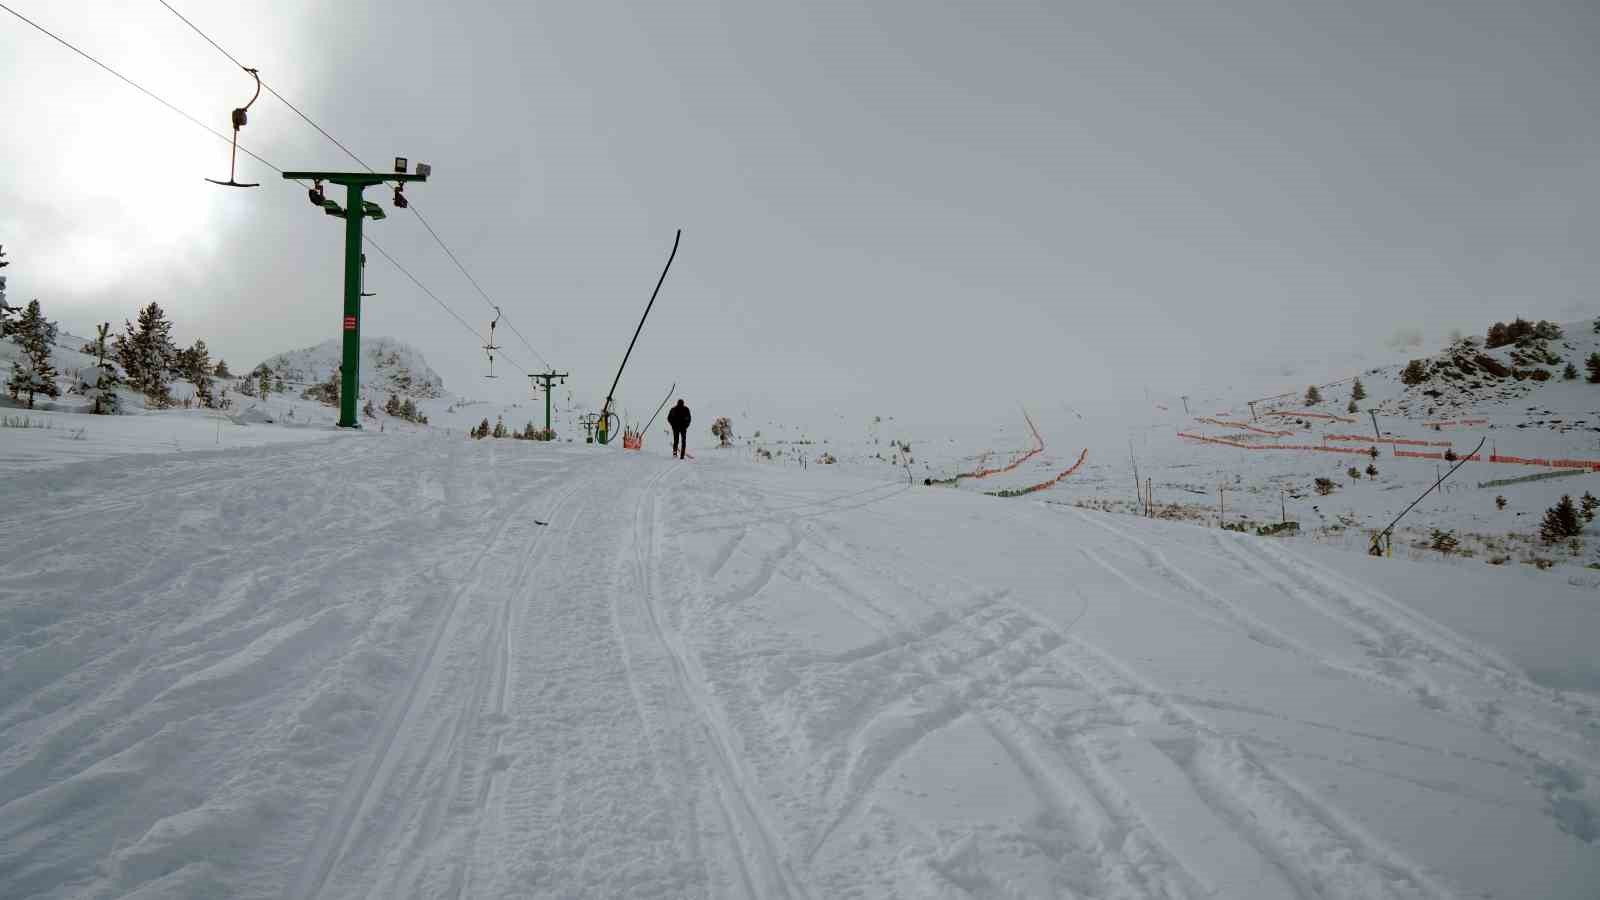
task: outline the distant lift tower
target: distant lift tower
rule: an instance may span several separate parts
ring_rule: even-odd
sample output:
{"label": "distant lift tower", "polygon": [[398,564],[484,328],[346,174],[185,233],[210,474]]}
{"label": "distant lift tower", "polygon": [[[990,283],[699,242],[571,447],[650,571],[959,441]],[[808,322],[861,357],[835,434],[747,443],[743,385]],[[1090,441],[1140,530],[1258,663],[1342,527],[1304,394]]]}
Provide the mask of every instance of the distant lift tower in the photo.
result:
{"label": "distant lift tower", "polygon": [[[418,164],[414,174],[409,173],[406,158],[395,158],[394,173],[356,172],[283,172],[286,180],[311,180],[313,184],[308,193],[312,203],[329,215],[345,219],[343,350],[341,371],[339,427],[359,428],[358,409],[360,342],[360,315],[362,291],[362,224],[367,217],[379,221],[387,216],[377,203],[361,199],[364,188],[390,182],[395,182],[393,204],[400,209],[409,205],[403,193],[405,182],[426,180],[432,169],[426,164]],[[346,186],[348,203],[344,208],[324,195],[323,182]]]}
{"label": "distant lift tower", "polygon": [[546,400],[546,417],[545,430],[548,435],[553,434],[551,405],[552,391],[552,382],[558,378],[563,384],[565,379],[570,373],[550,371],[542,373],[535,373],[528,375],[532,381],[542,381]]}

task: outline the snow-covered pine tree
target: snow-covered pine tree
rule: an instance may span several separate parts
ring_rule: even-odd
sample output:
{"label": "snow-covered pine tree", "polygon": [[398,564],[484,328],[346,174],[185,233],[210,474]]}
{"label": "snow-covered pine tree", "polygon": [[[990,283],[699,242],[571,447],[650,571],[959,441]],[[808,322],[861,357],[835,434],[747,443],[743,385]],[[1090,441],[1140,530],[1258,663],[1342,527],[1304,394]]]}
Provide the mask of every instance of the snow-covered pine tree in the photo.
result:
{"label": "snow-covered pine tree", "polygon": [[116,338],[116,355],[131,385],[142,392],[156,404],[162,406],[170,404],[169,389],[169,372],[173,368],[176,352],[170,337],[171,323],[157,303],[153,301],[139,312],[137,326],[130,322],[125,322],[125,333]]}
{"label": "snow-covered pine tree", "polygon": [[501,416],[497,416],[497,420],[491,436],[497,439],[506,437],[508,433]]}
{"label": "snow-covered pine tree", "polygon": [[213,366],[210,360],[208,349],[203,339],[197,339],[193,345],[179,354],[182,376],[195,385],[197,399],[205,408],[214,408],[215,398],[211,384]]}
{"label": "snow-covered pine tree", "polygon": [[[10,335],[11,322],[18,311],[6,304],[6,277],[0,274],[0,339]],[[5,258],[5,254],[3,250],[3,245],[0,245],[0,268],[5,268],[10,264]],[[1599,326],[1596,331],[1600,331]]]}
{"label": "snow-covered pine tree", "polygon": [[472,436],[479,439],[487,437],[490,432],[490,426],[485,417],[474,431],[473,429]]}
{"label": "snow-covered pine tree", "polygon": [[1355,378],[1353,383],[1351,397],[1353,401],[1359,401],[1365,399],[1367,394],[1362,383],[1359,378]]}
{"label": "snow-covered pine tree", "polygon": [[57,326],[43,317],[39,302],[36,298],[28,304],[11,328],[11,339],[23,349],[24,357],[13,362],[8,388],[13,399],[20,399],[20,394],[26,394],[28,408],[33,408],[36,393],[53,398],[60,396],[56,381],[57,372],[49,361],[57,332]]}
{"label": "snow-covered pine tree", "polygon": [[115,388],[121,380],[114,365],[110,359],[109,332],[111,324],[106,322],[97,326],[96,338],[87,344],[87,348],[96,358],[95,366],[86,374],[80,372],[78,391],[91,401],[91,412],[95,414],[114,414],[120,410],[120,398]]}

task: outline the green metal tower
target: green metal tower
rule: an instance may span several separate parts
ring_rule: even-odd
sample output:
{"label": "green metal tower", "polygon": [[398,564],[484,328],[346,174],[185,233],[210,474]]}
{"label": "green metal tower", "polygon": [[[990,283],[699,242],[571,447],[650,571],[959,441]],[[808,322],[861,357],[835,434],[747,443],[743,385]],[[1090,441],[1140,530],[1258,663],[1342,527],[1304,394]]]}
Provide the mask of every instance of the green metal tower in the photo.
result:
{"label": "green metal tower", "polygon": [[[284,179],[314,182],[309,194],[312,204],[323,209],[326,214],[345,220],[345,242],[344,305],[339,427],[359,428],[358,409],[360,342],[360,315],[362,291],[362,225],[366,218],[381,220],[387,216],[377,203],[362,200],[364,188],[395,181],[395,206],[405,208],[408,204],[402,192],[405,182],[426,181],[431,168],[420,163],[415,174],[407,174],[405,159],[396,158],[395,173],[355,172],[283,172]],[[347,205],[341,209],[338,203],[325,197],[322,186],[324,181],[347,187]]]}
{"label": "green metal tower", "polygon": [[546,434],[553,437],[552,412],[551,408],[552,384],[554,380],[559,379],[563,380],[570,375],[564,372],[556,372],[552,370],[542,373],[535,373],[528,375],[532,381],[542,381],[545,393],[546,405]]}

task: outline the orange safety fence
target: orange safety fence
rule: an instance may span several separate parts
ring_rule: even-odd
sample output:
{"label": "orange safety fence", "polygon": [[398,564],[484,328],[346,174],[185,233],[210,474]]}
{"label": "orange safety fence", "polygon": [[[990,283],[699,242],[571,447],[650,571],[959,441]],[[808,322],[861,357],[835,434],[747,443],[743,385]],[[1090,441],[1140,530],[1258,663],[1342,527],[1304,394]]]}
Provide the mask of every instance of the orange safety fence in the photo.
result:
{"label": "orange safety fence", "polygon": [[1087,456],[1087,448],[1085,448],[1075,463],[1049,480],[1023,488],[993,492],[998,496],[1011,497],[1020,496],[1043,490],[1053,486],[1072,474],[1083,464]]}
{"label": "orange safety fence", "polygon": [[1024,417],[1033,435],[1036,445],[1031,449],[1021,454],[1005,465],[997,468],[985,468],[981,466],[972,472],[958,474],[956,478],[980,479],[997,474],[1003,474],[1014,470],[1045,449],[1045,444],[1031,420],[1024,411]]}
{"label": "orange safety fence", "polygon": [[[1230,440],[1182,432],[1178,432],[1177,437],[1248,450],[1297,450],[1369,455],[1371,451],[1366,449],[1293,444],[1267,444],[1253,445]],[[1556,468],[1600,470],[1600,460],[1565,459],[1557,458],[1527,458],[1491,453],[1486,460],[1492,463],[1529,465]],[[1403,458],[1446,460],[1445,452],[1425,451],[1409,451],[1391,447],[1392,456]],[[1465,458],[1469,461],[1484,461],[1480,453]]]}
{"label": "orange safety fence", "polygon": [[1306,411],[1266,411],[1262,415],[1315,418],[1348,423],[1355,423],[1357,419]]}
{"label": "orange safety fence", "polygon": [[637,431],[625,430],[623,436],[622,445],[624,450],[638,450],[642,449],[642,440],[643,434]]}
{"label": "orange safety fence", "polygon": [[1235,422],[1209,417],[1197,417],[1196,421],[1207,424],[1212,424],[1224,427],[1242,428],[1257,433],[1273,436],[1288,436],[1296,433],[1292,431],[1275,431],[1264,429],[1242,422]]}
{"label": "orange safety fence", "polygon": [[1544,466],[1555,468],[1565,468],[1588,469],[1595,471],[1600,471],[1600,460],[1591,460],[1548,458],[1526,458],[1491,454],[1490,462]]}
{"label": "orange safety fence", "polygon": [[[1448,460],[1444,452],[1422,451],[1409,451],[1396,449],[1392,451],[1395,457],[1440,460]],[[1462,459],[1470,461],[1479,461],[1482,457],[1476,454],[1468,457],[1458,457],[1447,461],[1458,461]]]}
{"label": "orange safety fence", "polygon": [[1362,435],[1325,435],[1323,439],[1334,441],[1356,441],[1368,443],[1378,443],[1407,445],[1411,446],[1444,447],[1454,446],[1452,441],[1441,441],[1431,442],[1423,440],[1396,438],[1368,438]]}
{"label": "orange safety fence", "polygon": [[1340,447],[1331,447],[1319,445],[1287,444],[1249,444],[1182,432],[1177,432],[1179,437],[1249,450],[1299,450],[1353,454],[1368,456],[1371,451],[1364,449]]}
{"label": "orange safety fence", "polygon": [[1442,420],[1422,423],[1424,427],[1438,427],[1452,425],[1460,425],[1469,426],[1484,425],[1488,423],[1488,419],[1459,419],[1457,420]]}

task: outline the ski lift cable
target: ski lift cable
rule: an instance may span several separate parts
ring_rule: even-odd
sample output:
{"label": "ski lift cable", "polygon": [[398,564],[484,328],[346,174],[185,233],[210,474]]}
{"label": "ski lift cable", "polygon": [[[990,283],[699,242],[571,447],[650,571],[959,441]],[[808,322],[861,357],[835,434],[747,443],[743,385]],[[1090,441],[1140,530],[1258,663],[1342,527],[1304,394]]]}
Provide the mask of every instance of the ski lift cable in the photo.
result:
{"label": "ski lift cable", "polygon": [[[184,119],[222,141],[231,142],[231,138],[217,130],[109,66],[80,48],[18,12],[0,0],[0,9],[8,13]],[[363,235],[364,240],[393,265],[425,294],[442,308],[478,339],[482,341],[482,335],[401,264],[369,235]],[[239,150],[275,172],[281,174],[285,171],[253,151],[241,146]],[[527,374],[525,370],[514,360],[507,358],[507,362]],[[304,182],[296,181],[302,187],[306,187]]]}
{"label": "ski lift cable", "polygon": [[[1,1],[0,8],[50,38],[193,124],[205,130],[224,142],[231,142],[231,138],[215,129],[125,76],[93,56],[13,9]],[[246,148],[240,146],[239,150],[266,166],[281,174],[283,170]]]}
{"label": "ski lift cable", "polygon": [[[489,306],[499,312],[499,305],[492,300],[475,277],[471,274],[418,209],[412,202],[408,207],[441,248]],[[325,129],[263,80],[262,86],[304,121],[336,146],[349,157],[368,171],[377,171]],[[170,12],[238,67],[251,71],[236,58],[201,29],[165,0],[157,0]],[[538,360],[548,369],[554,368],[511,321],[507,316],[504,322]]]}

